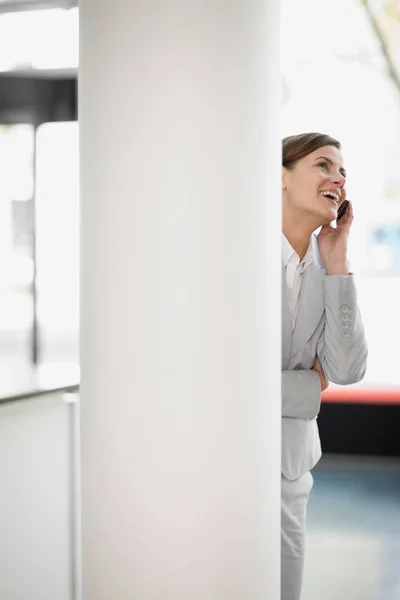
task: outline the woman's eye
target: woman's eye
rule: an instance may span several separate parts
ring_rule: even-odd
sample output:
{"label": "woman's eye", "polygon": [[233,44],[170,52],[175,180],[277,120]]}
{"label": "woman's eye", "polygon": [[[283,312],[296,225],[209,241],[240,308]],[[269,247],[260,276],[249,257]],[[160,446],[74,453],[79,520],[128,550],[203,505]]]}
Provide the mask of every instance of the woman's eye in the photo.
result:
{"label": "woman's eye", "polygon": [[328,166],[327,162],[323,161],[324,162],[319,163],[319,166],[325,169],[329,168],[328,167]]}

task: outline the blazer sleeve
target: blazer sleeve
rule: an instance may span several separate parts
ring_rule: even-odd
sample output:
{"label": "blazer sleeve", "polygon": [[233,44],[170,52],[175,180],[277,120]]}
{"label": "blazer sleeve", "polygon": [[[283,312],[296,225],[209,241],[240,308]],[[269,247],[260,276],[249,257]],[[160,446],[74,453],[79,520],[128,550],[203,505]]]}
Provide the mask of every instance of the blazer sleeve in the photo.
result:
{"label": "blazer sleeve", "polygon": [[321,384],[319,374],[314,370],[311,369],[307,370],[282,370],[282,417],[296,418],[301,419],[312,419],[316,418],[319,412],[321,403]]}
{"label": "blazer sleeve", "polygon": [[361,315],[357,303],[357,296],[354,278],[350,276],[325,276],[324,286],[326,319],[324,330],[318,342],[317,354],[328,380],[335,384],[344,385],[356,383],[362,380],[366,371],[368,350]]}

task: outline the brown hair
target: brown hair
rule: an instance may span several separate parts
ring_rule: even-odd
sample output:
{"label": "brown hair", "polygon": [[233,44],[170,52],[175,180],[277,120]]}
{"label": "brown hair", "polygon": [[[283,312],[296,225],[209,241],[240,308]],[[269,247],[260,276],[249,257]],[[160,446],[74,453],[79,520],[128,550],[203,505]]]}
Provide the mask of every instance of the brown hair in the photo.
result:
{"label": "brown hair", "polygon": [[282,140],[282,165],[288,169],[292,169],[299,160],[318,149],[325,146],[333,146],[340,150],[341,150],[341,146],[340,142],[327,134],[317,133],[305,133],[286,137]]}

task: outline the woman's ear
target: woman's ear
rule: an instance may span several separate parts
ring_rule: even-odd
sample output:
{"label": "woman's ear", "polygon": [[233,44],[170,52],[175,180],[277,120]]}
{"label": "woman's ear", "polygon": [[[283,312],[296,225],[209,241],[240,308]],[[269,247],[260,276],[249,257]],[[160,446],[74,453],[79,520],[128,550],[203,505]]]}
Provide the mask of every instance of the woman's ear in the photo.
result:
{"label": "woman's ear", "polygon": [[282,167],[282,191],[287,189],[287,169],[284,167]]}

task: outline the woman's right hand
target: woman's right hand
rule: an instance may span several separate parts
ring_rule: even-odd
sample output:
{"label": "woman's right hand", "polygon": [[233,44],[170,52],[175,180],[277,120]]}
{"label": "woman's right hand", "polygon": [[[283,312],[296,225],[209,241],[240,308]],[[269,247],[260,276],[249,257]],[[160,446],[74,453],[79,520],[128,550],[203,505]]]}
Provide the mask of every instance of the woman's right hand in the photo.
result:
{"label": "woman's right hand", "polygon": [[317,356],[316,358],[313,366],[313,370],[315,370],[318,374],[320,378],[321,388],[321,392],[325,391],[329,386],[329,382],[326,377],[323,368]]}

